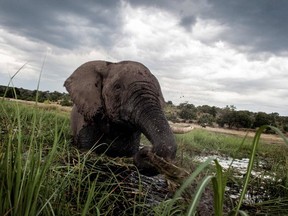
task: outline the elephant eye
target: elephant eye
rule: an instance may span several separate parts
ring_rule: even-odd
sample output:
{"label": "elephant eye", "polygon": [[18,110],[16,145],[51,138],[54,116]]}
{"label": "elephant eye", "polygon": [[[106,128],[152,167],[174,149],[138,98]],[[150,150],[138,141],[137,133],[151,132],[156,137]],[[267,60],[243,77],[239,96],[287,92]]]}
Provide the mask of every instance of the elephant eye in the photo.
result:
{"label": "elephant eye", "polygon": [[115,84],[114,87],[115,90],[120,90],[121,89],[121,85],[119,84]]}

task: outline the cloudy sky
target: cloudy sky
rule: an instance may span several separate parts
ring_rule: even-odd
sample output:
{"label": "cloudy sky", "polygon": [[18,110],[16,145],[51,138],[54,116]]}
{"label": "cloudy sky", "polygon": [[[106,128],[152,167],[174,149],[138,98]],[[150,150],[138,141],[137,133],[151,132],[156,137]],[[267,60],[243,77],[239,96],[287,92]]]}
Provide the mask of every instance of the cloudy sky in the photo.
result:
{"label": "cloudy sky", "polygon": [[119,61],[124,60],[131,60],[138,61],[146,65],[159,80],[166,101],[171,100],[175,104],[186,102],[192,103],[197,106],[206,104],[221,107],[228,105],[235,105],[237,110],[264,111],[268,113],[277,112],[281,115],[288,115],[288,12],[288,1],[284,0],[135,0],[88,0],[84,1],[52,0],[24,0],[20,1],[8,0],[1,0],[0,5],[0,85],[7,85],[11,76],[22,66],[27,63],[13,80],[14,86],[36,90],[40,72],[42,70],[40,90],[44,90],[65,92],[63,85],[66,78],[79,66],[86,61],[95,60]]}

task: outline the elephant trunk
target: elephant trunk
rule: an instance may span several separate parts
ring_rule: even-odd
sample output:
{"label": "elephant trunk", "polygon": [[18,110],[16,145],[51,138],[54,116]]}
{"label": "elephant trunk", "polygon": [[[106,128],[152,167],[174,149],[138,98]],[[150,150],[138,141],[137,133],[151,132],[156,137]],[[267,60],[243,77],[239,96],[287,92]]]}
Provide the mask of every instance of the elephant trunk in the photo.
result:
{"label": "elephant trunk", "polygon": [[138,124],[142,132],[153,145],[152,150],[157,155],[167,160],[173,160],[175,157],[177,148],[176,143],[173,132],[172,132],[167,120],[166,119],[164,114],[161,109],[157,108],[149,107],[145,107],[143,112],[139,118]]}
{"label": "elephant trunk", "polygon": [[[129,102],[124,104],[127,105],[123,107],[123,112],[124,114],[122,119],[129,121],[138,128],[140,128],[141,131],[153,145],[152,152],[166,160],[170,161],[174,159],[176,155],[177,148],[175,139],[167,120],[161,108],[161,103],[154,86],[146,83],[141,83],[141,85],[134,84],[130,89],[128,96]],[[147,147],[142,149],[134,155],[134,161],[136,165],[143,174],[150,175],[154,175],[158,172],[149,163],[149,160],[147,164],[147,153],[151,150]]]}
{"label": "elephant trunk", "polygon": [[[138,119],[137,118],[136,125],[138,125],[141,131],[149,140],[153,144],[152,152],[161,157],[167,161],[171,161],[175,158],[177,149],[176,142],[174,136],[166,119],[160,107],[154,106],[150,106],[144,105]],[[156,175],[161,171],[155,167],[154,163],[148,155],[150,151],[151,151],[149,147],[144,147],[134,155],[134,162],[137,167],[142,174],[150,176]]]}

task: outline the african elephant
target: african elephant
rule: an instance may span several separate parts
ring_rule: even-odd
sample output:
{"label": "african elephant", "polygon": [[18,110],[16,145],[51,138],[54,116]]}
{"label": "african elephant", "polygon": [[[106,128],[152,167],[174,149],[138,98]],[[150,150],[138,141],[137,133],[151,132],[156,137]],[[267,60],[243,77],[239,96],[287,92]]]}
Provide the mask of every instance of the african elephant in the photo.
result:
{"label": "african elephant", "polygon": [[[71,126],[75,144],[80,148],[90,148],[94,146],[97,153],[104,153],[113,157],[133,157],[136,165],[141,172],[147,175],[153,175],[157,173],[155,169],[147,161],[147,152],[151,151],[169,162],[175,158],[177,148],[174,136],[164,115],[163,110],[164,101],[158,80],[151,73],[147,67],[140,63],[131,61],[125,61],[114,63],[103,61],[90,61],[78,67],[70,77],[65,81],[64,85],[69,93],[74,104],[71,115]],[[139,150],[141,132],[145,135],[152,144],[152,148],[145,147]]]}

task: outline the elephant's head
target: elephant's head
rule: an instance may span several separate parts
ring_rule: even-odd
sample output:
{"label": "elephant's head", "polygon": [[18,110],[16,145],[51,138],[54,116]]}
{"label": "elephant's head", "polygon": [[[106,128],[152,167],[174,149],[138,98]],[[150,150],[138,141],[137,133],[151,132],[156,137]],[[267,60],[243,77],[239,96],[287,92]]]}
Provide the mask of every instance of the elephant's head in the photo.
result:
{"label": "elephant's head", "polygon": [[[77,107],[79,113],[84,116],[85,121],[90,121],[97,113],[102,113],[114,122],[131,127],[137,128],[149,139],[153,146],[151,151],[168,160],[174,159],[176,152],[176,145],[174,136],[164,115],[162,108],[164,101],[158,81],[145,66],[139,63],[130,61],[125,61],[117,63],[113,63],[102,61],[92,61],[82,65],[68,78],[64,84],[71,96],[72,100]],[[141,158],[146,156],[142,154],[148,150],[138,152],[135,156],[138,167],[142,166]]]}

